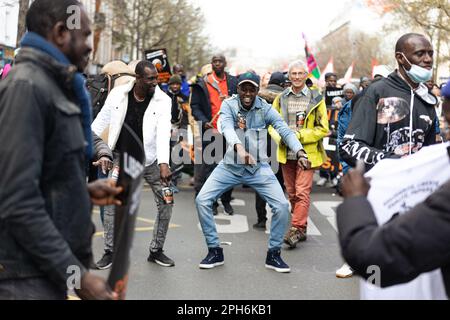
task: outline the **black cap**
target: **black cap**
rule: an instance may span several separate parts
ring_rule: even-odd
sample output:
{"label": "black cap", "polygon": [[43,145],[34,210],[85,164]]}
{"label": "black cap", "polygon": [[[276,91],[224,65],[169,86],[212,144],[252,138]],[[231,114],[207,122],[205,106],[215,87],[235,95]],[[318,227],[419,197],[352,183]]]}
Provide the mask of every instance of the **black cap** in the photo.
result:
{"label": "black cap", "polygon": [[281,72],[275,72],[273,73],[272,73],[268,84],[273,84],[281,86],[286,82],[286,78],[284,74]]}

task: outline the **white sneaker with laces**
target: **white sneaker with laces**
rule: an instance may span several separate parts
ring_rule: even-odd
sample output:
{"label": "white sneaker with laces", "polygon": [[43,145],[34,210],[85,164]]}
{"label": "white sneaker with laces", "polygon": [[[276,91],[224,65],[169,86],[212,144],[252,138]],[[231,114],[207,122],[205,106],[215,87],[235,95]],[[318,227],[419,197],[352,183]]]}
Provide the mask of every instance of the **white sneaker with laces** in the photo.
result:
{"label": "white sneaker with laces", "polygon": [[327,178],[321,177],[316,183],[317,186],[323,187],[326,183],[328,180]]}
{"label": "white sneaker with laces", "polygon": [[349,265],[345,263],[344,264],[344,265],[336,271],[336,277],[341,278],[345,278],[352,277],[353,273],[353,271]]}

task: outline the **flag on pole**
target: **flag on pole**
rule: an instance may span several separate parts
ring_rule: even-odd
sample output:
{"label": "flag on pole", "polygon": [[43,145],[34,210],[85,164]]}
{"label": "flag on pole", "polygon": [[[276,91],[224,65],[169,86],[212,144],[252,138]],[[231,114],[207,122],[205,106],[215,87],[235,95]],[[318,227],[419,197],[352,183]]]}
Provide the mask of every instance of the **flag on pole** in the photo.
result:
{"label": "flag on pole", "polygon": [[374,77],[375,67],[379,65],[379,63],[376,58],[372,58],[371,67],[372,65],[372,80]]}
{"label": "flag on pole", "polygon": [[354,68],[354,64],[356,63],[352,62],[351,67],[350,65],[346,72],[343,79],[344,79],[344,82],[347,83],[351,82],[353,70]]}
{"label": "flag on pole", "polygon": [[334,72],[334,68],[333,57],[331,57],[328,62],[326,66],[322,71],[319,80],[319,85],[320,87],[324,87],[325,85],[325,74],[330,72]]}
{"label": "flag on pole", "polygon": [[308,68],[309,76],[311,75],[315,78],[318,79],[320,78],[320,71],[318,65],[314,56],[311,52],[307,44],[307,42],[304,33],[302,33],[303,38],[305,42],[305,52],[307,63]]}

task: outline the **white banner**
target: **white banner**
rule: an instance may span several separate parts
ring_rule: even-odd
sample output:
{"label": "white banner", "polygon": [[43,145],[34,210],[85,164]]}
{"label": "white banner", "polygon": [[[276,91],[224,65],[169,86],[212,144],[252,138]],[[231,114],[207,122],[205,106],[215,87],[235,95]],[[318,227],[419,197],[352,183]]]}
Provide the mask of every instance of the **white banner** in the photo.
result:
{"label": "white banner", "polygon": [[[434,191],[445,182],[450,179],[449,158],[447,151],[448,144],[439,144],[423,148],[418,152],[410,156],[400,159],[385,159],[381,161],[364,176],[371,178],[371,187],[368,195],[368,199],[374,209],[377,220],[380,225],[386,223],[396,214],[402,214],[424,200]],[[360,297],[367,300],[380,299],[386,299],[391,300],[395,299],[410,300],[447,299],[440,269],[422,274],[408,283],[382,289],[363,280],[360,284]],[[416,231],[420,233],[421,229]]]}

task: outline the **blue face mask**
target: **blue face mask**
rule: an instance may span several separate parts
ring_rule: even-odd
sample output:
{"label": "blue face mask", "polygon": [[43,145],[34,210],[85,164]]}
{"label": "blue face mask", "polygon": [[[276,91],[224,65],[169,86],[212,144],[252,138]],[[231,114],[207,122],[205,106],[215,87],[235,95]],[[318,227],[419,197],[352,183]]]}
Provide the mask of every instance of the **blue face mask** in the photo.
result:
{"label": "blue face mask", "polygon": [[409,61],[403,53],[401,53],[404,57],[406,60],[411,66],[410,70],[405,70],[407,69],[403,66],[402,66],[408,76],[413,82],[418,83],[422,83],[427,81],[431,79],[432,75],[432,69],[429,70],[427,69],[411,63]]}

